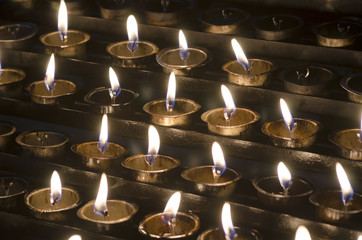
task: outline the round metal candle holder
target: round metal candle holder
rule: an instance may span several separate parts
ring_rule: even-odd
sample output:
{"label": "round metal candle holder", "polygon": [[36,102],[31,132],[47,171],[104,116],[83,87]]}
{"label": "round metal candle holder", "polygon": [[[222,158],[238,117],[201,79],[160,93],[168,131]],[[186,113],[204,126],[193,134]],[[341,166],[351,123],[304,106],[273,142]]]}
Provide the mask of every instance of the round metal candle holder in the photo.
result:
{"label": "round metal candle holder", "polygon": [[[86,9],[85,7],[84,0],[65,0],[66,5],[67,9],[67,13],[71,15],[82,15],[84,14]],[[59,10],[60,1],[56,0],[47,0],[50,10],[54,12],[58,12]]]}
{"label": "round metal candle holder", "polygon": [[0,69],[0,95],[3,96],[11,97],[18,96],[22,95],[23,91],[23,81],[25,77],[26,76],[24,71],[19,69]]}
{"label": "round metal candle holder", "polygon": [[206,122],[209,130],[214,133],[226,136],[237,136],[241,135],[246,137],[250,134],[252,127],[260,118],[259,114],[251,110],[244,108],[236,108],[235,112],[229,121],[225,120],[224,113],[226,108],[218,108],[216,109],[210,110],[202,114],[201,119]]}
{"label": "round metal candle holder", "polygon": [[147,113],[151,115],[151,122],[158,125],[165,126],[183,126],[187,125],[191,123],[191,116],[200,109],[200,105],[194,101],[189,99],[183,98],[176,98],[174,106],[172,112],[168,112],[166,108],[166,100],[162,99],[153,101],[147,103],[143,106],[143,110]]}
{"label": "round metal candle holder", "polygon": [[134,102],[134,101],[138,95],[134,92],[130,90],[126,89],[121,89],[121,92],[114,102],[113,103],[109,93],[110,89],[110,88],[103,87],[99,87],[99,88],[94,89],[85,95],[84,100],[95,107],[96,112],[105,113],[109,114],[112,113],[119,111]]}
{"label": "round metal candle holder", "polygon": [[348,96],[349,100],[354,101],[352,102],[362,103],[362,83],[361,85],[362,77],[362,73],[357,73],[352,76],[345,78],[341,80],[340,85],[348,92]]}
{"label": "round metal candle holder", "polygon": [[14,209],[18,208],[18,209],[24,206],[24,195],[26,194],[28,186],[28,183],[24,180],[20,178],[16,177],[0,177],[0,208],[3,209]]}
{"label": "round metal candle holder", "polygon": [[159,51],[156,55],[156,59],[158,63],[162,66],[164,72],[169,73],[174,72],[175,75],[196,75],[201,73],[205,71],[205,67],[211,60],[211,56],[207,49],[201,48],[189,48],[189,57],[184,62],[180,56],[180,48],[166,48],[168,49],[163,49]]}
{"label": "round metal candle holder", "polygon": [[168,156],[162,155],[157,155],[154,163],[151,168],[146,162],[145,159],[147,155],[137,155],[124,159],[121,164],[125,168],[126,168],[129,174],[129,177],[137,181],[151,183],[167,183],[169,178],[173,176],[173,175],[180,165],[180,160]]}
{"label": "round metal candle holder", "polygon": [[346,21],[340,20],[336,21],[324,23],[318,26],[313,29],[317,39],[318,44],[322,46],[331,47],[345,47],[353,45],[356,41],[362,34],[362,25],[356,22],[352,21]]}
{"label": "round metal candle holder", "polygon": [[77,216],[81,219],[87,222],[91,227],[99,232],[103,232],[107,231],[116,230],[121,226],[119,225],[125,225],[137,212],[139,208],[138,205],[121,200],[107,200],[108,216],[102,217],[94,213],[93,208],[95,200],[89,202],[80,208],[77,212]]}
{"label": "round metal candle holder", "polygon": [[326,222],[340,224],[347,224],[352,221],[361,219],[362,205],[362,196],[358,194],[354,193],[353,198],[348,206],[344,206],[342,202],[341,191],[339,190],[325,190],[327,191],[317,192],[310,196],[309,200],[315,207],[315,214],[317,218]]}
{"label": "round metal candle holder", "polygon": [[31,99],[34,102],[40,104],[52,105],[53,104],[58,104],[63,101],[69,96],[75,93],[76,91],[76,84],[67,80],[57,79],[56,78],[54,87],[52,91],[49,91],[46,87],[44,83],[44,81],[37,81],[29,84],[26,88],[26,90],[30,93]]}
{"label": "round metal candle holder", "polygon": [[69,140],[70,139],[63,134],[58,132],[44,131],[36,131],[32,132],[25,132],[20,134],[16,139],[16,143],[20,145],[23,155],[43,159],[51,159],[58,158],[64,155],[66,151],[66,145]]}
{"label": "round metal candle holder", "polygon": [[62,42],[57,31],[41,35],[39,39],[45,47],[45,51],[48,55],[53,53],[58,56],[69,57],[82,58],[86,58],[86,43],[90,40],[90,35],[84,32],[79,31],[75,30],[68,30],[68,37],[65,43]]}
{"label": "round metal candle holder", "polygon": [[236,34],[240,32],[240,28],[242,24],[246,22],[250,18],[250,14],[242,10],[237,8],[227,7],[220,7],[218,8],[214,8],[203,11],[199,14],[199,20],[202,24],[203,30],[206,32],[222,34]]}
{"label": "round metal candle holder", "polygon": [[37,27],[35,24],[23,22],[24,23],[18,23],[2,25],[0,27],[0,48],[18,49],[22,49],[27,48],[30,44],[33,38],[37,32]]}
{"label": "round metal candle holder", "polygon": [[303,21],[299,17],[292,15],[280,14],[278,15],[272,15],[257,17],[253,21],[253,25],[255,29],[257,37],[262,39],[269,40],[278,41],[290,39],[297,36],[301,27],[304,25]]}
{"label": "round metal candle holder", "polygon": [[282,72],[281,77],[284,83],[284,88],[288,91],[294,93],[305,95],[322,96],[326,96],[328,93],[328,88],[334,76],[332,72],[328,69],[322,67],[316,66],[306,66],[296,67],[290,68]]}
{"label": "round metal candle holder", "polygon": [[128,46],[129,41],[123,41],[121,42],[112,43],[107,46],[106,50],[111,56],[113,65],[126,68],[146,68],[154,64],[154,55],[158,52],[159,48],[154,44],[150,42],[146,41],[139,41],[137,48],[134,52],[129,51]]}
{"label": "round metal candle holder", "polygon": [[241,177],[241,175],[235,171],[229,168],[228,167],[216,183],[212,170],[213,166],[209,166],[200,166],[188,169],[183,171],[181,175],[183,179],[187,180],[190,184],[194,192],[204,195],[210,196],[221,197],[227,197],[233,192],[236,187],[237,182]]}
{"label": "round metal candle holder", "polygon": [[170,0],[166,13],[163,9],[160,0],[152,0],[146,2],[144,7],[142,11],[143,11],[143,15],[144,21],[147,24],[162,26],[172,26],[179,25],[183,21],[188,9],[188,3],[184,1]]}
{"label": "round metal candle holder", "polygon": [[105,151],[101,152],[98,148],[98,142],[86,142],[84,143],[71,145],[71,150],[80,156],[80,161],[81,165],[92,169],[101,170],[106,170],[119,163],[123,156],[127,154],[128,151],[123,146],[110,142],[109,141]]}
{"label": "round metal candle holder", "polygon": [[265,123],[262,127],[262,132],[268,136],[271,140],[275,146],[290,148],[306,148],[311,146],[315,141],[318,133],[320,129],[320,123],[316,121],[309,119],[295,118],[294,121],[296,125],[293,134],[293,138],[291,138],[291,133],[286,127],[282,119],[275,121]]}
{"label": "round metal candle holder", "polygon": [[54,206],[51,205],[50,200],[50,188],[44,188],[35,190],[29,193],[25,197],[25,204],[28,208],[33,216],[37,218],[46,220],[55,221],[64,221],[70,218],[75,213],[75,209],[80,205],[81,201],[78,192],[73,189],[64,187],[62,189],[62,196],[61,200],[57,202]]}
{"label": "round metal candle holder", "polygon": [[126,19],[130,14],[131,8],[133,4],[133,1],[131,0],[113,1],[115,0],[98,0],[98,5],[100,9],[101,15],[101,17],[105,19],[118,20],[126,20]]}
{"label": "round metal candle holder", "polygon": [[[261,240],[261,238],[260,233],[253,229],[247,229],[238,227],[234,227],[235,231],[236,234],[234,239],[237,240]],[[223,229],[217,228],[213,228],[205,231],[198,236],[197,240],[225,240],[225,235]]]}
{"label": "round metal candle holder", "polygon": [[9,150],[8,148],[12,145],[14,138],[13,140],[16,131],[16,127],[13,125],[9,123],[5,122],[0,122],[0,151],[4,151]]}
{"label": "round metal candle holder", "polygon": [[223,65],[222,69],[228,73],[228,81],[235,84],[245,86],[253,86],[257,87],[261,86],[266,85],[269,78],[271,74],[274,69],[274,65],[270,62],[262,59],[249,59],[251,67],[248,71],[243,68],[236,60],[227,63]]}
{"label": "round metal candle holder", "polygon": [[362,142],[357,135],[360,131],[360,129],[347,129],[345,130],[339,131],[329,136],[329,139],[332,143],[338,147],[339,153],[342,157],[349,159],[356,160],[362,160]]}
{"label": "round metal candle holder", "polygon": [[253,180],[253,184],[257,191],[258,202],[265,206],[272,209],[283,210],[297,210],[308,202],[308,197],[312,194],[313,190],[310,184],[303,180],[298,178],[293,178],[292,180],[293,182],[289,190],[287,195],[284,194],[284,189],[280,186],[279,180],[277,176],[271,176]]}
{"label": "round metal candle holder", "polygon": [[146,236],[153,238],[175,239],[188,237],[194,234],[198,230],[200,225],[199,218],[194,215],[181,212],[177,212],[176,217],[175,229],[175,233],[171,235],[169,225],[164,222],[162,218],[163,213],[158,213],[151,215],[146,216],[139,224],[139,229],[140,233]]}

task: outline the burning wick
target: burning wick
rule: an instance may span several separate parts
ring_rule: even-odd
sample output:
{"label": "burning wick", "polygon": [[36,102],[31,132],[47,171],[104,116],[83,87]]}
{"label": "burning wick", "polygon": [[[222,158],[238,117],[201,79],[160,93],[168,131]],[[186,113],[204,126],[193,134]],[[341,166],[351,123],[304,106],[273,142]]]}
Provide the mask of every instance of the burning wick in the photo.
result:
{"label": "burning wick", "polygon": [[291,136],[291,139],[293,139],[294,132],[296,125],[296,123],[294,123],[294,120],[291,114],[287,104],[283,98],[281,98],[280,101],[280,105],[282,113],[283,118],[285,125],[289,131]]}
{"label": "burning wick", "polygon": [[176,217],[180,203],[181,199],[181,193],[179,192],[175,192],[170,198],[168,201],[161,217],[162,221],[168,225],[170,230],[169,234],[173,235],[172,236],[176,234],[176,229],[175,231],[176,223]]}
{"label": "burning wick", "polygon": [[214,182],[217,183],[219,179],[225,171],[226,169],[226,164],[221,146],[216,142],[213,142],[212,149],[212,157],[213,155],[214,166],[212,167],[212,171],[214,178]]}
{"label": "burning wick", "polygon": [[81,236],[79,235],[73,235],[67,240],[82,240]]}
{"label": "burning wick", "polygon": [[179,45],[180,53],[180,57],[185,63],[186,66],[186,60],[188,59],[189,55],[188,45],[184,34],[182,30],[180,30],[179,33]]}
{"label": "burning wick", "polygon": [[107,200],[108,192],[108,188],[107,177],[105,173],[102,173],[101,179],[98,192],[93,208],[93,212],[98,215],[102,217],[107,217],[109,213],[108,214]]}
{"label": "burning wick", "polygon": [[51,93],[55,86],[55,82],[54,78],[55,74],[55,61],[54,54],[52,54],[50,58],[46,72],[44,79],[44,83],[46,88]]}
{"label": "burning wick", "polygon": [[101,126],[101,129],[98,142],[98,148],[103,154],[107,148],[108,144],[108,119],[106,114],[103,114]]}
{"label": "burning wick", "polygon": [[248,75],[251,68],[250,62],[248,60],[242,48],[238,42],[234,37],[231,41],[232,47],[234,51],[236,58],[237,62],[248,72]]}
{"label": "burning wick", "polygon": [[308,230],[305,226],[299,226],[296,232],[295,239],[296,240],[311,240],[311,238],[310,234]]}
{"label": "burning wick", "polygon": [[360,126],[359,133],[356,134],[360,142],[362,142],[362,113],[361,115]]}
{"label": "burning wick", "polygon": [[58,14],[58,32],[61,40],[64,44],[67,40],[68,36],[68,23],[67,8],[64,0],[61,0]]}
{"label": "burning wick", "polygon": [[231,216],[230,204],[228,203],[224,203],[222,210],[222,224],[225,237],[226,240],[234,240],[235,238],[236,233],[234,228]]}
{"label": "burning wick", "polygon": [[51,206],[54,206],[57,202],[61,200],[62,196],[62,187],[60,178],[58,173],[56,172],[58,171],[53,171],[51,178],[51,184],[50,182],[51,187],[50,196],[50,202]]}
{"label": "burning wick", "polygon": [[341,188],[342,194],[342,201],[344,205],[345,208],[347,208],[351,203],[353,199],[354,192],[352,187],[350,183],[346,173],[344,169],[340,163],[337,163],[336,166],[336,171],[339,182]]}
{"label": "burning wick", "polygon": [[168,88],[166,96],[166,106],[167,112],[172,112],[174,108],[176,92],[176,80],[174,72],[173,71],[170,75],[168,84]]}
{"label": "burning wick", "polygon": [[161,0],[161,5],[164,13],[168,12],[167,11],[168,5],[169,7],[170,1],[168,0]]}
{"label": "burning wick", "polygon": [[222,85],[221,88],[221,90],[225,105],[224,117],[226,121],[230,121],[232,116],[235,114],[236,108],[236,107],[231,94],[228,88],[224,85]]}
{"label": "burning wick", "polygon": [[157,129],[153,126],[151,124],[148,130],[148,152],[145,158],[145,160],[149,167],[152,167],[158,154],[158,153],[160,146],[160,140],[159,135]]}
{"label": "burning wick", "polygon": [[288,192],[291,187],[293,183],[292,180],[291,175],[288,169],[283,162],[279,162],[278,167],[278,176],[279,182],[283,189],[284,190],[283,195],[287,196],[288,194]]}
{"label": "burning wick", "polygon": [[137,22],[134,16],[132,15],[130,15],[127,20],[127,30],[129,42],[127,46],[129,51],[133,53],[134,52],[135,52],[138,46],[139,37],[138,36],[138,27]]}
{"label": "burning wick", "polygon": [[111,89],[110,87],[109,92],[112,102],[113,103],[115,103],[116,98],[118,97],[121,92],[121,89],[119,81],[115,72],[111,66],[109,69],[109,77],[111,85]]}

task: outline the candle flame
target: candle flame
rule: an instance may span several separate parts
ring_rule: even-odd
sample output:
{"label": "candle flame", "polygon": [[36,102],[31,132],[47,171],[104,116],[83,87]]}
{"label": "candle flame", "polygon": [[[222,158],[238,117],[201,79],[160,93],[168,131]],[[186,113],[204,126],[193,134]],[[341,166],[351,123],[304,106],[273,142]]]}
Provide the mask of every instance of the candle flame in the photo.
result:
{"label": "candle flame", "polygon": [[81,236],[79,235],[73,235],[67,240],[82,240]]}
{"label": "candle flame", "polygon": [[226,169],[226,164],[221,146],[217,142],[213,142],[212,149],[212,153],[214,164],[214,165],[212,169],[214,177],[215,178],[222,176]]}
{"label": "candle flame", "polygon": [[62,42],[66,42],[68,37],[68,23],[67,8],[64,0],[61,0],[58,14],[58,31],[60,38]]}
{"label": "candle flame", "polygon": [[344,169],[340,163],[337,163],[336,166],[336,171],[339,182],[342,192],[342,199],[343,203],[345,206],[349,204],[352,201],[353,195],[354,194],[353,189],[350,183],[347,175]]}
{"label": "candle flame", "polygon": [[179,33],[179,44],[180,52],[180,56],[183,61],[186,61],[189,56],[188,44],[187,43],[186,38],[182,30],[180,30]]}
{"label": "candle flame", "polygon": [[292,178],[290,172],[283,162],[279,162],[278,167],[278,177],[280,185],[282,186],[284,190],[285,190],[289,189],[292,183]]}
{"label": "candle flame", "polygon": [[102,217],[104,217],[108,216],[107,198],[108,194],[108,188],[107,177],[105,173],[102,173],[101,179],[98,192],[93,208],[94,213]]}
{"label": "candle flame", "polygon": [[163,212],[162,217],[162,221],[163,221],[170,226],[172,223],[172,222],[176,220],[176,216],[178,211],[181,199],[181,193],[179,192],[175,192],[170,198],[167,203]]}
{"label": "candle flame", "polygon": [[358,238],[358,240],[362,240],[362,236],[361,234]]}
{"label": "candle flame", "polygon": [[117,76],[115,72],[111,66],[109,69],[109,77],[111,85],[110,91],[109,92],[110,96],[112,99],[118,97],[119,93],[120,95],[121,89],[120,84]]}
{"label": "candle flame", "polygon": [[127,29],[129,44],[128,42],[128,47],[129,51],[133,52],[137,50],[139,38],[138,35],[138,27],[137,22],[134,16],[132,15],[130,15],[127,20]]}
{"label": "candle flame", "polygon": [[50,58],[46,72],[44,79],[44,84],[48,91],[52,91],[54,89],[55,83],[55,63],[54,54],[52,54]]}
{"label": "candle flame", "polygon": [[58,171],[53,171],[51,178],[50,189],[50,203],[53,207],[58,201],[60,201],[62,197],[62,187],[60,178],[58,173],[56,172]]}
{"label": "candle flame", "polygon": [[101,129],[98,142],[98,149],[102,152],[104,152],[106,150],[108,143],[108,121],[107,114],[103,114],[101,126]]}
{"label": "candle flame", "polygon": [[148,152],[145,158],[147,164],[151,166],[152,166],[157,156],[160,146],[160,140],[159,135],[157,129],[153,126],[151,124],[148,130]]}
{"label": "candle flame", "polygon": [[293,131],[295,126],[294,121],[294,120],[290,111],[287,104],[283,98],[281,98],[280,101],[280,105],[284,122],[288,130],[291,132]]}
{"label": "candle flame", "polygon": [[224,112],[224,118],[229,121],[234,114],[236,110],[236,107],[234,101],[230,92],[228,88],[224,85],[222,85],[221,88],[221,90],[225,105],[226,108]]}
{"label": "candle flame", "polygon": [[[357,133],[357,136],[361,142],[362,140],[362,113],[361,115],[360,126],[359,133]],[[0,67],[1,69],[1,64]]]}
{"label": "candle flame", "polygon": [[244,69],[246,70],[250,69],[250,63],[247,58],[242,48],[238,42],[234,37],[231,41],[232,46],[238,63],[243,66]]}
{"label": "candle flame", "polygon": [[226,240],[233,240],[235,239],[235,235],[236,233],[233,224],[231,216],[231,213],[230,204],[226,202],[227,203],[224,203],[222,210],[222,224],[224,233]]}
{"label": "candle flame", "polygon": [[166,106],[167,112],[172,112],[174,107],[176,95],[176,80],[174,72],[171,72],[169,79],[168,86],[168,88],[166,98]]}
{"label": "candle flame", "polygon": [[299,226],[296,232],[295,239],[296,240],[311,240],[311,238],[310,234],[308,230],[305,226]]}

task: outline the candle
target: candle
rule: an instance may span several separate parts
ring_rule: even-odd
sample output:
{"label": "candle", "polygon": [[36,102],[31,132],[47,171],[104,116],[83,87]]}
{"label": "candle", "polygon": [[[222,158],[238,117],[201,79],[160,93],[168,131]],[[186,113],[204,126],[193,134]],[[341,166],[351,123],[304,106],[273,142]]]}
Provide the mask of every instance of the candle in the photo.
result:
{"label": "candle", "polygon": [[18,209],[22,207],[24,203],[24,195],[26,194],[28,187],[28,183],[24,180],[20,178],[16,177],[8,176],[10,177],[0,177],[0,208],[3,209]]}
{"label": "candle", "polygon": [[3,68],[1,62],[1,50],[0,53],[0,94],[1,96],[10,97],[14,97],[22,95],[23,91],[23,81],[26,75],[24,71],[20,69],[8,68]]}
{"label": "candle", "polygon": [[[29,47],[32,42],[33,38],[36,34],[38,29],[37,30],[37,25],[36,25],[32,23],[23,22],[19,23],[16,23],[4,24],[0,26],[0,48],[15,49],[25,49]],[[33,0],[28,0],[25,2],[29,3]],[[15,1],[17,0],[12,0]]]}

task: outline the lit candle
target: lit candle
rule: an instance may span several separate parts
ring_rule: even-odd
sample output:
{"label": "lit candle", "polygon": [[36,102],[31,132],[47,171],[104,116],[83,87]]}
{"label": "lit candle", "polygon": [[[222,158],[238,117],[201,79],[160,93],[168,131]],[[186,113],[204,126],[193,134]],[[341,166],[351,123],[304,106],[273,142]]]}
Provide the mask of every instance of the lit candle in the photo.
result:
{"label": "lit candle", "polygon": [[176,219],[177,214],[181,199],[181,193],[179,192],[175,192],[170,198],[167,203],[163,212],[162,216],[162,220],[169,226],[170,232],[171,235],[175,235]]}
{"label": "lit candle", "polygon": [[121,89],[119,81],[117,76],[115,72],[111,66],[109,69],[109,77],[111,85],[111,89],[110,87],[109,92],[111,98],[114,103],[115,101],[115,100],[119,95],[121,93]]}
{"label": "lit candle", "polygon": [[53,171],[52,177],[51,178],[51,182],[50,187],[51,185],[50,198],[50,203],[53,207],[58,201],[60,201],[62,197],[62,188],[61,181],[59,175],[57,171]]}
{"label": "lit candle", "polygon": [[58,15],[58,30],[60,38],[62,42],[66,42],[68,38],[68,23],[67,8],[64,0],[61,0],[60,3]]}
{"label": "lit candle", "polygon": [[224,157],[223,152],[220,145],[216,142],[213,142],[212,149],[212,153],[214,164],[213,168],[212,169],[213,174],[215,183],[217,183],[219,179],[225,171],[226,169],[226,163]]}
{"label": "lit candle", "polygon": [[154,126],[150,125],[148,131],[148,150],[147,154],[145,158],[146,162],[151,168],[154,163],[156,158],[157,157],[160,146],[160,140],[159,135],[157,130]]}
{"label": "lit candle", "polygon": [[231,117],[235,114],[236,108],[234,101],[230,92],[228,88],[224,85],[222,85],[221,88],[221,90],[225,105],[224,117],[227,121],[231,119]]}
{"label": "lit candle", "polygon": [[279,182],[282,187],[284,190],[284,195],[288,195],[288,191],[292,185],[292,178],[288,168],[287,168],[283,162],[279,162],[278,167],[278,176]]}
{"label": "lit candle", "polygon": [[132,52],[136,51],[136,50],[138,46],[139,37],[138,36],[138,27],[137,22],[134,16],[132,15],[130,15],[127,20],[127,32],[129,41],[128,46],[128,50]]}
{"label": "lit candle", "polygon": [[236,58],[237,62],[242,66],[243,66],[244,69],[248,71],[250,69],[251,65],[246,56],[242,48],[238,42],[234,37],[231,41],[232,47],[234,51]]}
{"label": "lit candle", "polygon": [[184,62],[188,59],[189,55],[189,51],[188,46],[185,35],[184,34],[182,30],[180,30],[179,33],[179,43],[180,53],[180,57]]}
{"label": "lit candle", "polygon": [[310,234],[308,230],[305,226],[299,226],[296,232],[295,239],[296,240],[311,240],[311,238]]}
{"label": "lit candle", "polygon": [[67,240],[82,240],[81,236],[79,235],[73,235]]}
{"label": "lit candle", "polygon": [[293,133],[295,126],[294,120],[290,111],[289,110],[288,106],[283,98],[281,98],[280,101],[280,105],[284,122],[287,128],[290,132],[291,136],[292,139],[293,137]]}
{"label": "lit candle", "polygon": [[101,129],[98,142],[98,148],[103,154],[106,150],[108,145],[108,121],[107,114],[103,114],[101,126]]}
{"label": "lit candle", "polygon": [[228,203],[224,203],[222,210],[222,224],[224,233],[226,240],[234,240],[236,232],[232,221],[231,214],[230,204]]}
{"label": "lit candle", "polygon": [[168,112],[172,112],[173,111],[176,97],[176,81],[175,74],[172,72],[170,75],[169,80],[167,92],[166,97],[166,108]]}
{"label": "lit candle", "polygon": [[54,79],[55,73],[55,65],[54,54],[52,54],[50,58],[46,72],[44,79],[44,83],[48,91],[52,91],[55,85],[55,77]]}
{"label": "lit candle", "polygon": [[108,192],[108,188],[107,177],[105,173],[102,173],[101,179],[99,187],[98,192],[96,199],[94,203],[93,209],[94,213],[102,217],[107,217],[109,213],[108,214],[107,200]]}
{"label": "lit candle", "polygon": [[344,169],[340,163],[337,163],[336,166],[336,171],[339,182],[341,188],[342,194],[342,201],[344,205],[344,206],[348,206],[351,202],[352,201],[354,192],[352,187],[350,183],[346,173]]}

